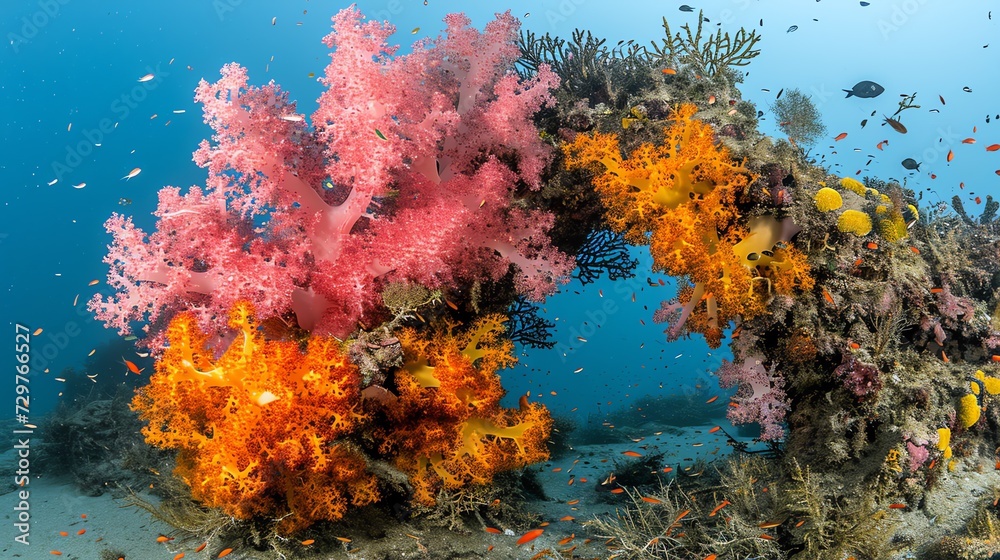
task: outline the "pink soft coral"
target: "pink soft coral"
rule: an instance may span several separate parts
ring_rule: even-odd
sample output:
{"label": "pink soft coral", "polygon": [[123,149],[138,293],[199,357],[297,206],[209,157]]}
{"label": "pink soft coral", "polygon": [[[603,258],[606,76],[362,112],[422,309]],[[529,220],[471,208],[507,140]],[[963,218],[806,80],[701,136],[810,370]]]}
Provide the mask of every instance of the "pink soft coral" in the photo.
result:
{"label": "pink soft coral", "polygon": [[773,371],[769,371],[763,364],[761,356],[751,355],[738,364],[724,360],[717,373],[721,387],[726,388],[738,385],[738,390],[733,399],[737,406],[729,408],[728,417],[734,424],[758,422],[762,429],[761,440],[781,440],[785,434],[783,426],[785,415],[789,408],[783,388],[784,380]]}
{"label": "pink soft coral", "polygon": [[513,71],[518,23],[509,13],[501,14],[480,34],[463,15],[448,15],[446,36],[417,42],[411,55],[400,56],[385,42],[395,29],[387,23],[366,22],[358,9],[348,8],[333,18],[334,31],[323,40],[334,50],[322,81],[327,87],[312,118],[313,130],[278,85],[249,86],[246,70],[235,64],[225,65],[218,83],[200,82],[195,98],[204,105],[205,120],[214,130],[213,142],[203,141],[193,158],[210,173],[204,191],[193,187],[187,195],[172,187],[161,193],[156,231],[148,235],[117,214],[105,225],[115,238],[106,260],[111,266],[109,282],[119,291],[107,300],[96,295],[90,306],[105,323],[127,334],[132,321],[149,320],[154,335],[176,311],[193,308],[203,329],[218,332],[233,301],[252,300],[262,321],[294,309],[299,325],[321,334],[345,334],[378,305],[379,283],[392,279],[414,281],[432,288],[463,281],[500,279],[514,266],[517,290],[539,301],[572,271],[573,260],[552,247],[548,235],[553,215],[528,208],[514,198],[520,184],[536,189],[552,153],[533,127],[532,114],[554,101],[550,93],[559,79],[545,66],[530,80],[520,81]]}

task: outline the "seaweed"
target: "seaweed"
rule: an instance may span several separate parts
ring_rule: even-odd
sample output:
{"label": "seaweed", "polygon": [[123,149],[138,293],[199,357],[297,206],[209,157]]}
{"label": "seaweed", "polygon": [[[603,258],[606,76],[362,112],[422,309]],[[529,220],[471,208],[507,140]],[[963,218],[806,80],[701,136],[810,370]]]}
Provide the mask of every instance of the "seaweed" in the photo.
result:
{"label": "seaweed", "polygon": [[719,29],[716,34],[703,37],[703,12],[699,11],[697,28],[693,35],[689,23],[680,27],[683,32],[672,33],[665,16],[662,24],[666,37],[662,40],[662,46],[652,41],[654,63],[673,66],[679,64],[690,66],[701,76],[712,76],[726,68],[747,66],[754,57],[760,54],[760,50],[753,48],[761,38],[756,30],[747,33],[746,28],[741,28],[733,37]]}

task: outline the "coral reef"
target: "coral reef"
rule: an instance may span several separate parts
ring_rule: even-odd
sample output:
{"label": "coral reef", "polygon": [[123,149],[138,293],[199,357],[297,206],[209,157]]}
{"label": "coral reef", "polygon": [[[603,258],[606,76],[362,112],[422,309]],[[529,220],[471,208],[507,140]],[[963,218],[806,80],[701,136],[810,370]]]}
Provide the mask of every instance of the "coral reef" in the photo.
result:
{"label": "coral reef", "polygon": [[509,14],[501,14],[481,33],[469,27],[469,19],[457,14],[446,17],[447,32],[441,39],[418,43],[411,54],[398,56],[386,41],[394,27],[364,18],[355,7],[339,12],[324,43],[334,50],[322,81],[326,87],[308,124],[278,85],[250,86],[245,68],[229,63],[217,83],[200,82],[196,96],[215,135],[199,147],[194,160],[209,172],[205,188],[161,189],[155,232],[148,234],[117,213],[105,225],[115,239],[105,260],[112,267],[107,280],[116,293],[106,299],[96,295],[89,306],[106,325],[128,335],[132,321],[147,321],[145,343],[156,352],[162,345],[162,329],[173,315],[184,310],[195,313],[200,327],[215,335],[226,331],[224,318],[236,300],[252,301],[262,322],[294,310],[297,325],[308,331],[345,337],[360,321],[373,322],[382,283],[394,280],[414,281],[432,289],[466,282],[503,280],[512,268],[517,272],[508,279],[519,293],[538,301],[568,278],[573,260],[552,246],[548,236],[554,216],[523,201],[524,193],[541,188],[541,173],[554,152],[536,134],[531,115],[554,102],[550,93],[559,79],[543,64],[530,79],[520,80],[511,70],[519,52],[515,42],[519,23]]}
{"label": "coral reef", "polygon": [[553,423],[546,409],[539,404],[523,402],[519,410],[504,409],[498,404],[504,394],[497,370],[513,364],[512,343],[499,337],[504,331],[500,317],[488,316],[481,319],[463,336],[456,336],[447,329],[428,339],[409,329],[399,333],[407,363],[394,377],[398,396],[387,408],[387,429],[377,431],[382,454],[396,457],[395,466],[408,474],[417,501],[427,505],[434,505],[436,494],[443,488],[452,489],[489,482],[496,473],[547,459],[546,443]]}
{"label": "coral reef", "polygon": [[230,314],[230,325],[238,334],[220,358],[215,359],[192,313],[177,315],[166,332],[170,345],[157,364],[157,372],[133,400],[133,407],[147,424],[142,430],[147,442],[153,446],[178,450],[176,475],[187,482],[195,499],[241,520],[264,515],[282,517],[284,530],[298,529],[320,519],[335,520],[343,516],[349,504],[364,505],[378,500],[375,476],[367,471],[365,458],[341,441],[365,419],[360,410],[360,375],[331,337],[311,337],[304,355],[294,342],[267,341],[257,332],[251,305],[239,302]]}
{"label": "coral reef", "polygon": [[736,211],[737,198],[755,177],[743,166],[731,162],[727,148],[715,145],[712,127],[694,118],[697,106],[684,103],[675,109],[661,145],[642,144],[626,159],[621,159],[618,137],[613,134],[579,135],[564,148],[568,168],[600,166],[592,182],[607,208],[607,222],[633,244],[650,244],[655,269],[690,280],[695,286],[683,290],[678,301],[664,303],[655,319],[672,324],[667,333],[675,339],[686,329],[704,334],[711,347],[719,347],[723,327],[738,317],[748,320],[763,312],[772,293],[784,295],[813,287],[803,255],[787,243],[797,230],[789,219],[779,221],[770,216],[759,216],[746,223]]}

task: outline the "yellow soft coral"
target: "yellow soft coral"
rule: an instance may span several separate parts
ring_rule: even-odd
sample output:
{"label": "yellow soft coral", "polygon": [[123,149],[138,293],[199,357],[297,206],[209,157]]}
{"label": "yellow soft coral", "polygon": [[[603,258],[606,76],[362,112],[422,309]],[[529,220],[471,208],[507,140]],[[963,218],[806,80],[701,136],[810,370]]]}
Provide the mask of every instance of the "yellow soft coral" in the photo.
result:
{"label": "yellow soft coral", "polygon": [[174,317],[167,330],[169,344],[148,384],[134,397],[132,406],[148,424],[142,429],[148,444],[178,450],[176,474],[190,486],[193,498],[243,520],[257,516],[285,517],[280,529],[290,532],[318,520],[341,519],[349,505],[364,505],[379,498],[375,478],[367,472],[365,458],[338,442],[364,419],[355,408],[360,401],[358,370],[348,360],[333,337],[311,337],[304,355],[296,342],[264,341],[253,319],[253,307],[247,303],[238,303],[231,312],[230,325],[238,336],[217,360],[192,315],[184,313]]}
{"label": "yellow soft coral", "polygon": [[[779,249],[778,244],[786,244],[791,234],[790,220],[779,222],[771,217],[760,217],[748,222],[737,213],[737,199],[755,177],[742,165],[731,161],[727,148],[715,144],[712,127],[694,118],[697,107],[683,103],[675,109],[661,145],[643,144],[622,159],[617,136],[610,134],[577,135],[575,141],[564,146],[568,168],[589,168],[595,172],[593,183],[607,210],[607,220],[613,229],[622,233],[631,244],[649,244],[655,269],[690,280],[695,287],[682,291],[683,308],[682,317],[669,332],[675,337],[686,319],[688,329],[703,333],[711,346],[718,347],[724,325],[738,316],[748,319],[763,312],[777,285],[783,290],[805,283],[809,268],[801,252]],[[775,282],[783,270],[796,271],[795,281]]]}

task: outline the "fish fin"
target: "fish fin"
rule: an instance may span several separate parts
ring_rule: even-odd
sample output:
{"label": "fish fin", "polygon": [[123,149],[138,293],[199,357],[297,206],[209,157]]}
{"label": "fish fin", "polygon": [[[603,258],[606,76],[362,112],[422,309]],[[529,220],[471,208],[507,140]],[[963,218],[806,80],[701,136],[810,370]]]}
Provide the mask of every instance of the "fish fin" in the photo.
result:
{"label": "fish fin", "polygon": [[844,97],[847,98],[848,98],[854,95],[852,90],[848,90],[844,89],[843,91],[844,91],[848,94]]}

